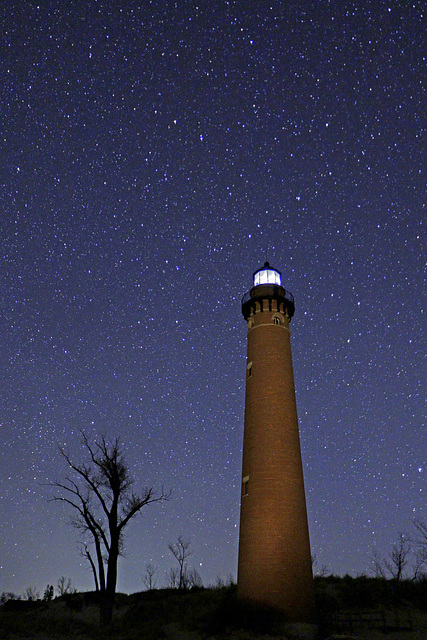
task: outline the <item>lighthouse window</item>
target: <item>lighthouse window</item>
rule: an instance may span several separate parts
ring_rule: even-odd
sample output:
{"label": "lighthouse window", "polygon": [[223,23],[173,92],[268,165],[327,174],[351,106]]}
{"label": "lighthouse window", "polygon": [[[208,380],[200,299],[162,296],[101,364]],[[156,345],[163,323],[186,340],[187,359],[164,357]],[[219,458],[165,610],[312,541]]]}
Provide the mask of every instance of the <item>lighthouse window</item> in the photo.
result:
{"label": "lighthouse window", "polygon": [[281,323],[281,321],[279,317],[275,316],[273,320],[274,324],[276,325],[280,325]]}
{"label": "lighthouse window", "polygon": [[257,271],[254,275],[254,287],[262,284],[268,284],[281,285],[281,277],[279,272],[273,269],[264,268]]}
{"label": "lighthouse window", "polygon": [[242,486],[243,492],[243,496],[247,496],[248,494],[248,488],[249,480],[249,476],[247,476],[242,479],[242,483],[243,487]]}
{"label": "lighthouse window", "polygon": [[252,373],[252,362],[250,362],[247,366],[247,376],[250,377],[251,377]]}

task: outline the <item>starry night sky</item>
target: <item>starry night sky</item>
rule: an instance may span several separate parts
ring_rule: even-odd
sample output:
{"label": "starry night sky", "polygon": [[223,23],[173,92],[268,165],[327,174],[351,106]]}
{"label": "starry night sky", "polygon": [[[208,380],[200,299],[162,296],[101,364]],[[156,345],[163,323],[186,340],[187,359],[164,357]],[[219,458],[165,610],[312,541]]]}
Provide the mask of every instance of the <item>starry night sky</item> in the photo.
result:
{"label": "starry night sky", "polygon": [[298,410],[313,555],[330,572],[356,574],[369,571],[374,547],[384,557],[414,517],[426,519],[425,486],[427,447],[422,418],[422,323],[423,271],[421,226],[424,200],[422,2],[288,0],[267,2],[203,1],[101,2],[41,1],[2,3],[1,280],[0,590],[21,593],[32,584],[41,590],[64,574],[80,589],[93,589],[92,575],[76,549],[77,533],[68,525],[69,510],[50,501],[49,482],[63,479],[67,472],[57,444],[82,461],[81,429],[92,439],[101,432],[124,442],[130,467],[139,484],[173,489],[169,503],[148,506],[128,528],[125,557],[120,560],[118,589],[131,592],[143,589],[142,576],[148,561],[158,566],[158,586],[163,586],[173,559],[166,545],[181,535],[192,540],[191,562],[206,583],[236,575],[247,332],[239,299],[252,285],[252,273],[267,260],[282,273],[284,286],[295,295],[296,311],[291,327]]}

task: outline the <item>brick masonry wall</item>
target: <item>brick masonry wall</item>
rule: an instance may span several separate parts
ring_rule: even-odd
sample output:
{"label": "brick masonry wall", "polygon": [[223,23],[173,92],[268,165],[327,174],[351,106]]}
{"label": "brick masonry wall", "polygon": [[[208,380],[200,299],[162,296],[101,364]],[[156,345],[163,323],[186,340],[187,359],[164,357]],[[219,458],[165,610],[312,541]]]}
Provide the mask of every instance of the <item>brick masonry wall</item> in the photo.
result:
{"label": "brick masonry wall", "polygon": [[[250,317],[248,325],[248,351],[247,362],[251,364],[246,384],[244,444],[242,478],[248,478],[246,486],[247,496],[242,482],[241,514],[239,548],[238,592],[241,597],[266,603],[284,610],[291,621],[312,621],[314,608],[312,571],[296,406],[290,341],[289,320],[283,313],[278,314],[274,299],[271,310],[259,311]],[[280,319],[281,324],[274,324],[275,317]],[[269,305],[264,303],[263,308],[268,309]]]}

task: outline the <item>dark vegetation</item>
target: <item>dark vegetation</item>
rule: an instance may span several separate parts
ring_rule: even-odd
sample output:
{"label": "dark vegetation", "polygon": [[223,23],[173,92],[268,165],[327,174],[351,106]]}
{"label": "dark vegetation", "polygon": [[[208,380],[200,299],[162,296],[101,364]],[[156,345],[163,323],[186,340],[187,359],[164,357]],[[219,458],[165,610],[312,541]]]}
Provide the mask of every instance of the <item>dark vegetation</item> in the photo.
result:
{"label": "dark vegetation", "polygon": [[[131,595],[116,594],[111,628],[107,631],[99,627],[98,607],[100,594],[95,592],[81,593],[68,593],[52,600],[8,600],[0,608],[0,636],[2,640],[71,640],[100,640],[108,637],[114,640],[209,640],[249,640],[253,638],[285,638],[281,616],[267,607],[258,607],[237,601],[235,585],[207,589],[196,587],[189,589],[154,589]],[[413,630],[408,636],[401,633],[396,637],[420,639],[427,637],[427,580],[412,581],[406,580],[397,581],[363,576],[355,578],[349,577],[326,576],[315,579],[320,629],[318,638],[325,638],[338,631],[343,634],[343,626],[336,627],[337,615],[341,620],[353,612],[369,611],[373,621],[375,612],[399,612],[399,620],[406,620],[405,613],[410,611]],[[380,635],[357,635],[362,638],[391,637]],[[365,633],[369,628],[369,619],[365,625]]]}
{"label": "dark vegetation", "polygon": [[[427,576],[417,581],[406,579],[360,576],[354,578],[347,575],[342,577],[332,575],[315,579],[316,591],[316,600],[321,637],[326,637],[333,632],[352,631],[354,627],[360,626],[359,632],[374,629],[382,629],[385,633],[395,632],[413,631],[414,635],[408,636],[421,640],[427,637]],[[424,630],[419,629],[421,624]],[[355,620],[360,622],[355,625]]]}

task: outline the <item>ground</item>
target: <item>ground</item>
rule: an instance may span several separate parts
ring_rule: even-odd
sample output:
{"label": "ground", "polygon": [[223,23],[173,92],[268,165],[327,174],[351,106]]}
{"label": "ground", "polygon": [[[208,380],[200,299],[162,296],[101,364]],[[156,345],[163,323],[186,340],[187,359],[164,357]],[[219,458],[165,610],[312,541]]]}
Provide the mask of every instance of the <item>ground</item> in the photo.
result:
{"label": "ground", "polygon": [[[238,603],[234,586],[215,589],[200,589],[184,592],[166,589],[129,595],[117,594],[112,630],[108,634],[99,630],[96,593],[84,593],[58,598],[50,602],[35,602],[15,601],[0,607],[0,640],[103,640],[107,637],[117,640],[296,640],[297,636],[284,630],[283,619],[272,610]],[[318,640],[324,640],[329,637],[363,640],[427,640],[427,614],[425,596],[425,585],[415,589],[409,584],[407,594],[413,597],[413,604],[403,601],[386,610],[384,598],[389,596],[388,586],[371,580],[342,579],[325,580],[317,585],[319,608],[322,614]],[[390,625],[397,616],[400,625],[404,627],[409,619],[413,630],[391,630]],[[377,626],[385,610],[388,627],[386,635]],[[300,640],[308,640],[308,635],[302,635]],[[350,600],[354,606],[348,607]],[[353,627],[348,627],[349,619]]]}

